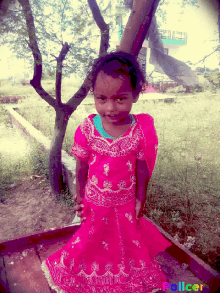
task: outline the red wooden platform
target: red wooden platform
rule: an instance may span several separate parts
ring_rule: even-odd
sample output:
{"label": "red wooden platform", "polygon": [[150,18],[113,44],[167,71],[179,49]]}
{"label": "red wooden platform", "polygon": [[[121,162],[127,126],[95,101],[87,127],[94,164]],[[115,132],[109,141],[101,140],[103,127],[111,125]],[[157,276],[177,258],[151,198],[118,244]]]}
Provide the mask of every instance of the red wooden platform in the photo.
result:
{"label": "red wooden platform", "polygon": [[[79,228],[81,224],[73,224],[72,226],[57,228],[28,235],[22,236],[19,238],[0,243],[0,293],[50,293],[55,291],[50,288],[44,275],[41,269],[41,263],[50,255],[64,246],[70,240],[73,235]],[[170,284],[182,282],[193,284],[203,285],[202,292],[207,293],[217,292],[220,287],[220,276],[217,272],[213,270],[207,265],[177,243],[165,232],[159,228],[166,238],[174,243],[171,247],[158,255],[157,259],[166,275]],[[182,264],[188,265],[189,269],[183,268]],[[166,288],[165,292],[174,292]]]}

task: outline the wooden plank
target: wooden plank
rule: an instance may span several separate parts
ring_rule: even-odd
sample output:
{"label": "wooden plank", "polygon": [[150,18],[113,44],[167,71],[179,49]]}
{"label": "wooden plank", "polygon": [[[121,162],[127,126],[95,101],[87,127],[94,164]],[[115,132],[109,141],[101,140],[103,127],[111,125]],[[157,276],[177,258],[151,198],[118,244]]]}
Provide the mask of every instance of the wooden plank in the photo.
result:
{"label": "wooden plank", "polygon": [[3,293],[10,293],[6,276],[6,271],[4,265],[4,261],[3,257],[0,257],[0,292]]}
{"label": "wooden plank", "polygon": [[[210,292],[210,289],[208,285],[203,282],[190,271],[189,271],[186,266],[185,270],[178,261],[171,256],[168,252],[164,251],[157,255],[157,260],[161,266],[162,269],[164,273],[167,277],[168,278],[167,283],[171,284],[175,284],[182,289],[183,289],[183,284],[182,282],[184,282],[184,286],[187,284],[198,284],[200,289],[202,284],[202,290],[198,290],[204,292],[202,293],[206,293]],[[165,292],[170,293],[174,291],[176,291],[170,288],[166,288]],[[181,282],[182,283],[180,285],[179,282]],[[186,290],[181,290],[183,291],[187,290],[185,289]]]}
{"label": "wooden plank", "polygon": [[165,250],[181,264],[186,264],[188,265],[190,270],[201,280],[206,283],[207,283],[210,288],[210,290],[216,290],[216,288],[220,288],[220,274],[199,258],[179,243],[172,238],[174,237],[171,236],[160,227],[157,225],[150,219],[145,216],[143,216],[158,228],[162,235],[172,243],[172,245]]}
{"label": "wooden plank", "polygon": [[36,245],[37,251],[41,261],[42,262],[48,257],[55,252],[59,250],[67,244],[68,242],[72,237],[72,235],[69,235],[64,238],[49,240],[51,241],[43,240]]}
{"label": "wooden plank", "polygon": [[30,246],[34,245],[38,243],[42,240],[48,240],[48,241],[52,239],[64,237],[69,235],[73,235],[78,229],[80,226],[80,224],[75,224],[68,226],[64,227],[60,227],[38,232],[33,234],[23,235],[22,235],[18,238],[17,238],[0,243],[0,254],[3,254],[15,251],[26,246]]}
{"label": "wooden plank", "polygon": [[6,272],[10,290],[10,293],[52,293],[47,282],[41,269],[41,263],[39,258],[36,253],[36,249],[33,247],[28,249],[18,251],[8,255],[4,256]]}

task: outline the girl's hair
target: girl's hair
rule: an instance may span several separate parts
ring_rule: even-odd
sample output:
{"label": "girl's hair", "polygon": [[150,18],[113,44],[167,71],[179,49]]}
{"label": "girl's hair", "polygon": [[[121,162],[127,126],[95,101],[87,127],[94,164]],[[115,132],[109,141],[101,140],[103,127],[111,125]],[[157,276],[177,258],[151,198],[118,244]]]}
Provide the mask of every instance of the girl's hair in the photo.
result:
{"label": "girl's hair", "polygon": [[91,85],[90,91],[94,93],[94,88],[97,76],[100,71],[102,71],[108,75],[115,77],[119,77],[119,75],[123,75],[130,78],[130,82],[133,92],[135,92],[135,95],[139,95],[143,90],[143,84],[149,85],[148,84],[138,62],[135,56],[132,55],[123,51],[113,51],[102,56],[92,61],[89,65],[88,73],[89,73]]}

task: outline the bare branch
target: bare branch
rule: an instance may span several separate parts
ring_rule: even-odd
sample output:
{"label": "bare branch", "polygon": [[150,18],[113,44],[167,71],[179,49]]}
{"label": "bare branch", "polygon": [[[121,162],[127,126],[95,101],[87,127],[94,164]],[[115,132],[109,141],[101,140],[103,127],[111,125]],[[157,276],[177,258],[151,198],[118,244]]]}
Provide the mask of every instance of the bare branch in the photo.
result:
{"label": "bare branch", "polygon": [[29,39],[29,47],[31,48],[34,59],[34,74],[33,78],[30,82],[30,83],[35,89],[38,94],[49,104],[54,107],[55,107],[55,100],[43,89],[41,85],[42,71],[42,57],[40,51],[38,47],[35,31],[34,21],[30,5],[29,0],[18,0],[21,6],[25,17],[26,23]]}
{"label": "bare branch", "polygon": [[[95,20],[98,27],[100,28],[101,32],[101,40],[100,45],[99,56],[106,52],[109,46],[109,28],[107,24],[105,22],[102,16],[98,6],[95,0],[88,0],[88,3],[92,12],[94,19]],[[79,89],[70,100],[66,103],[72,110],[71,114],[83,100],[87,95],[90,89],[91,85],[90,81],[91,77],[88,75],[85,79],[82,85]]]}
{"label": "bare branch", "polygon": [[31,49],[30,43],[25,39],[24,41],[28,44],[29,48]]}
{"label": "bare branch", "polygon": [[51,54],[50,55],[54,57],[57,62],[58,58],[59,57],[54,56],[56,55]]}
{"label": "bare branch", "polygon": [[199,63],[203,61],[203,63],[205,59],[220,49],[218,49],[219,45],[213,52],[208,55],[207,55],[202,59],[198,62],[194,64],[193,65],[193,66],[198,64]]}
{"label": "bare branch", "polygon": [[66,41],[62,48],[59,57],[57,59],[56,78],[56,96],[57,106],[59,107],[61,104],[61,90],[62,72],[62,63],[66,56],[70,48],[70,47]]}
{"label": "bare branch", "polygon": [[93,15],[93,17],[95,21],[101,32],[101,41],[100,45],[99,56],[100,56],[107,52],[109,45],[109,28],[108,24],[105,23],[104,19],[101,14],[100,10],[95,0],[88,0],[88,3]]}

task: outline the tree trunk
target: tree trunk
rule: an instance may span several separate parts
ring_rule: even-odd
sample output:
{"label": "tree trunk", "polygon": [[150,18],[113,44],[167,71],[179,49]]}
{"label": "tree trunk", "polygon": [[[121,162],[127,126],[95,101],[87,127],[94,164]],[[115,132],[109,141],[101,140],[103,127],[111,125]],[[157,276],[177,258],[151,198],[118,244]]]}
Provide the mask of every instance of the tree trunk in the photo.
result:
{"label": "tree trunk", "polygon": [[62,170],[62,162],[61,160],[62,156],[61,151],[62,153],[62,146],[68,122],[68,117],[69,115],[65,117],[63,111],[59,109],[56,112],[55,125],[53,135],[52,137],[50,150],[49,157],[49,176],[50,184],[52,188],[53,192],[57,197],[57,200],[61,192],[65,189],[65,185],[63,181]]}
{"label": "tree trunk", "polygon": [[143,43],[149,30],[153,17],[155,13],[160,0],[134,0],[131,13],[128,20],[127,24],[123,33],[119,47],[119,51],[120,50],[130,53],[136,56],[138,56]]}

